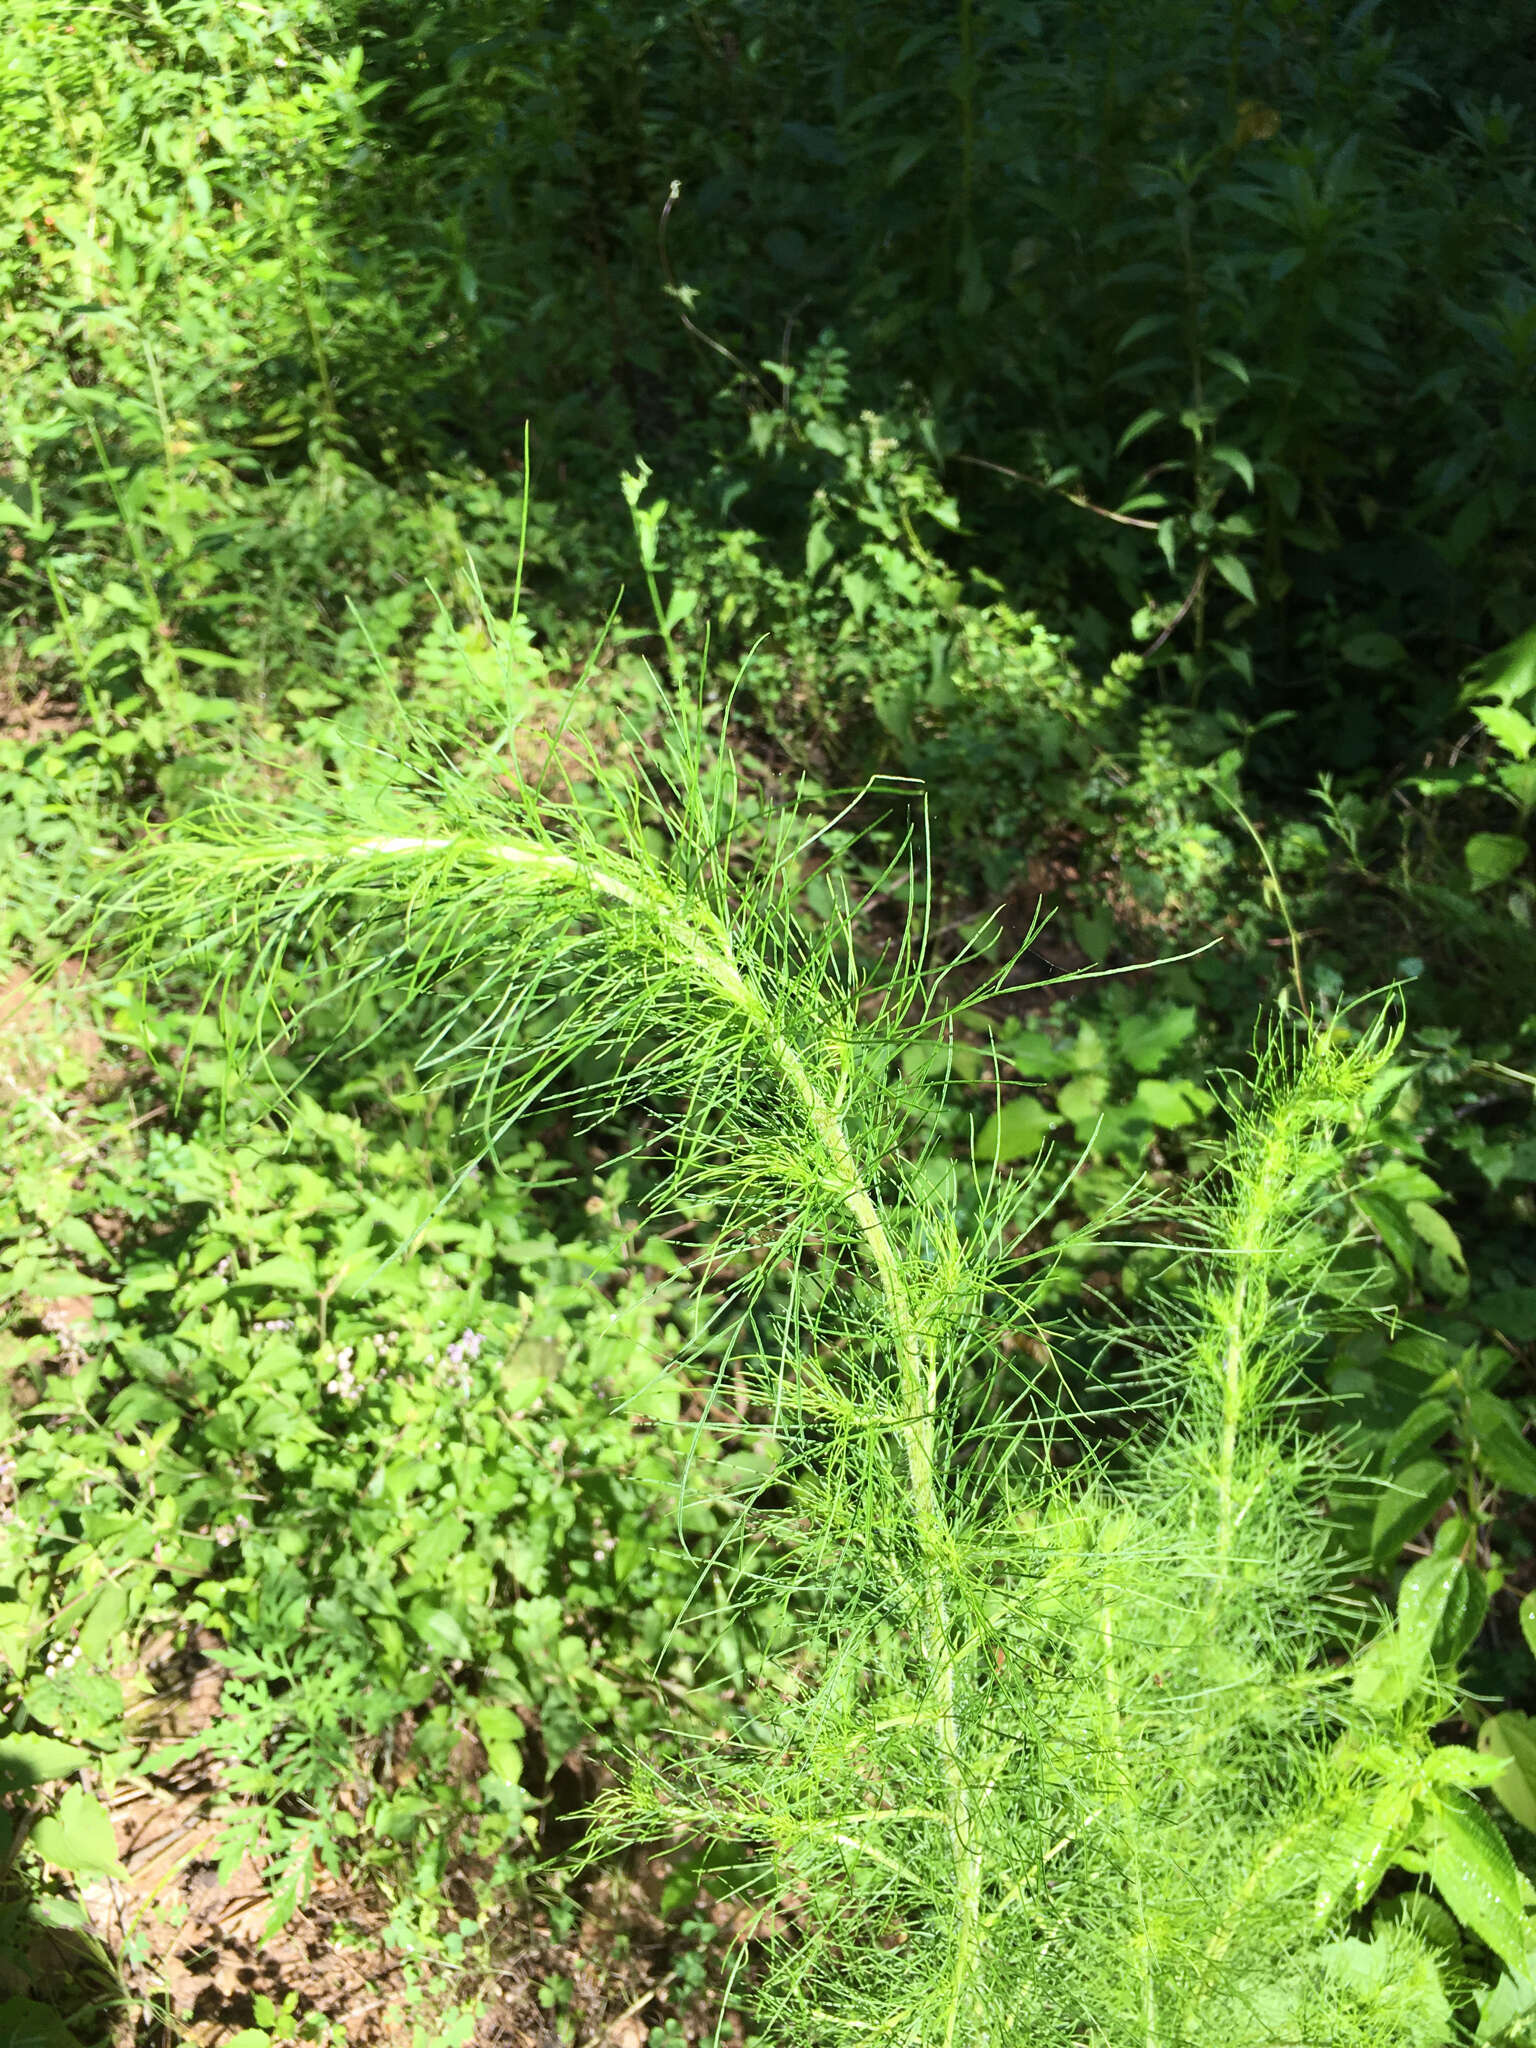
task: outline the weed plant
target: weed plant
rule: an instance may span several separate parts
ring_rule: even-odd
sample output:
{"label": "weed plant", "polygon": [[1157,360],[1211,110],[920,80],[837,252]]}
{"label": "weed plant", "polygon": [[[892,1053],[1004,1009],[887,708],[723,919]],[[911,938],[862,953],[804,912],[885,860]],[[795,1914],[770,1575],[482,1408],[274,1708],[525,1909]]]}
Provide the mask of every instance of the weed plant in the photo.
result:
{"label": "weed plant", "polygon": [[[1293,1421],[1294,1375],[1343,1297],[1312,1219],[1361,1121],[1393,1078],[1391,1032],[1337,1026],[1265,1051],[1221,1168],[1184,1197],[1177,1265],[1139,1339],[1134,1389],[1098,1379],[1076,1397],[1034,1312],[1044,1263],[1030,1248],[1048,1197],[992,1160],[958,1175],[935,1155],[931,1089],[898,1082],[902,1054],[953,1023],[915,927],[873,967],[861,966],[848,905],[815,926],[796,915],[802,865],[815,836],[789,826],[744,853],[737,777],[686,712],[652,738],[653,760],[588,761],[578,791],[523,771],[511,746],[385,745],[278,809],[226,800],[151,836],[117,896],[145,957],[225,1011],[247,1071],[307,1037],[409,1027],[423,1073],[456,1089],[461,1129],[494,1152],[537,1100],[566,1101],[592,1116],[649,1104],[670,1166],[659,1205],[712,1220],[700,1322],[778,1445],[773,1490],[742,1493],[736,1607],[782,1606],[797,1637],[758,1668],[732,1734],[634,1759],[594,1814],[594,1854],[628,1843],[702,1851],[767,1948],[758,2013],[771,2039],[955,2048],[1026,2041],[1439,2044],[1464,1986],[1405,1913],[1358,1921],[1394,1865],[1425,1878],[1513,1972],[1528,1953],[1524,1900],[1507,1847],[1469,1790],[1498,1776],[1499,1761],[1432,1741],[1474,1614],[1466,1543],[1444,1545],[1407,1575],[1396,1624],[1375,1632],[1348,1591],[1320,1504],[1339,1475]],[[1004,1399],[998,1356],[1023,1344],[1034,1366]]]}

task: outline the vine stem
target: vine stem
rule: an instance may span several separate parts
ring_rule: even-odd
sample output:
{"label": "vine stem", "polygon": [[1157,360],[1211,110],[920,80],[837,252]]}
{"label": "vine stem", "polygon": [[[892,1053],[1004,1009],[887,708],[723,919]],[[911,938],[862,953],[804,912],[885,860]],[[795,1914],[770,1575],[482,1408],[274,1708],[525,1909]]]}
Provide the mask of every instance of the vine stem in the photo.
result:
{"label": "vine stem", "polygon": [[847,1206],[886,1305],[898,1369],[899,1430],[922,1553],[930,1573],[921,1644],[925,1664],[938,1686],[939,1713],[935,1730],[952,1793],[948,1828],[956,1882],[956,1932],[953,1974],[944,2036],[945,2048],[953,2048],[981,1935],[981,1856],[960,1728],[957,1674],[958,1653],[945,1587],[950,1533],[937,1482],[935,1434],[939,1370],[935,1350],[925,1339],[912,1290],[875,1196],[863,1175],[841,1111],[848,1080],[845,1054],[838,1084],[830,1093],[820,1085],[800,1052],[778,1027],[770,1006],[737,965],[726,924],[707,910],[684,908],[668,891],[545,847],[459,838],[391,837],[363,841],[345,849],[353,858],[462,851],[467,857],[490,858],[562,885],[572,884],[657,918],[680,954],[714,992],[750,1021],[771,1063],[798,1102]]}

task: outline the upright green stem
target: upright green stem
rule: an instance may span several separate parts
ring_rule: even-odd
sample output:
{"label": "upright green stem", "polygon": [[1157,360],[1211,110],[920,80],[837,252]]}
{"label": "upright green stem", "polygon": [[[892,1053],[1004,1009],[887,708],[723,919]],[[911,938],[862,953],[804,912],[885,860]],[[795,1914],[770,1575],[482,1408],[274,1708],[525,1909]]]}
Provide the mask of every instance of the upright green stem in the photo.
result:
{"label": "upright green stem", "polygon": [[709,987],[749,1021],[764,1051],[803,1110],[835,1185],[840,1189],[885,1303],[897,1365],[898,1420],[915,1523],[929,1576],[920,1648],[927,1668],[935,1677],[940,1694],[936,1734],[951,1790],[949,1829],[957,1898],[955,1964],[945,2036],[946,2048],[955,2041],[980,1935],[982,1871],[959,1723],[956,1661],[959,1656],[945,1586],[951,1536],[935,1473],[939,1367],[936,1353],[924,1335],[909,1279],[876,1198],[863,1175],[842,1114],[842,1086],[830,1095],[822,1088],[800,1052],[780,1030],[769,1006],[737,966],[726,927],[707,912],[690,912],[667,891],[541,846],[402,837],[370,840],[348,850],[358,856],[452,851],[456,846],[472,857],[495,859],[656,916],[679,953]]}

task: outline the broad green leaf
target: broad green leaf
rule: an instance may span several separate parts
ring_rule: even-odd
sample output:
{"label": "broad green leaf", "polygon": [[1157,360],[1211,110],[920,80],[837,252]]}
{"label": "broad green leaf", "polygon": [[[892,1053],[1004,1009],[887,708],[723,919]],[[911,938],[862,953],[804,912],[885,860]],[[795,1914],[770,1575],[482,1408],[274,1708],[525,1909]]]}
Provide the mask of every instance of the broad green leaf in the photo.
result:
{"label": "broad green leaf", "polygon": [[79,2040],[54,2009],[26,1997],[13,1997],[0,2001],[0,2041],[8,2048],[80,2048]]}
{"label": "broad green leaf", "polygon": [[243,1287],[258,1286],[278,1291],[291,1290],[302,1293],[315,1291],[316,1275],[313,1259],[283,1252],[262,1261],[245,1272],[230,1276],[233,1282]]}
{"label": "broad green leaf", "polygon": [[1453,1669],[1478,1635],[1486,1618],[1489,1604],[1487,1575],[1477,1564],[1459,1559],[1460,1569],[1453,1578],[1439,1625],[1431,1644],[1431,1662],[1443,1669]]}
{"label": "broad green leaf", "polygon": [[1249,491],[1253,491],[1255,484],[1255,475],[1251,459],[1242,449],[1226,444],[1218,444],[1209,451],[1214,459],[1224,462],[1241,477]]}
{"label": "broad green leaf", "polygon": [[528,1734],[523,1722],[511,1707],[490,1703],[476,1706],[475,1721],[492,1772],[513,1786],[521,1782],[524,1765],[522,1744]]}
{"label": "broad green leaf", "polygon": [[1476,694],[1490,696],[1500,703],[1508,705],[1536,693],[1536,626],[1477,664]]}
{"label": "broad green leaf", "polygon": [[1227,553],[1211,557],[1212,567],[1225,583],[1251,604],[1257,604],[1257,596],[1248,567],[1240,557]]}
{"label": "broad green leaf", "polygon": [[88,1751],[48,1736],[31,1733],[0,1736],[0,1792],[12,1791],[72,1775],[90,1760]]}
{"label": "broad green leaf", "polygon": [[1464,1269],[1466,1262],[1458,1236],[1442,1213],[1425,1202],[1415,1200],[1403,1204],[1404,1215],[1417,1236],[1434,1250],[1440,1251],[1456,1265]]}
{"label": "broad green leaf", "polygon": [[110,1815],[99,1799],[77,1784],[66,1788],[56,1813],[38,1821],[30,1838],[32,1845],[45,1860],[70,1873],[80,1875],[121,1875],[122,1867],[118,1860]]}
{"label": "broad green leaf", "polygon": [[1211,1104],[1211,1098],[1193,1084],[1186,1082],[1167,1082],[1153,1077],[1139,1081],[1133,1104],[1160,1129],[1179,1129],[1195,1121]]}
{"label": "broad green leaf", "polygon": [[1519,1625],[1529,1651],[1536,1658],[1536,1591],[1526,1593],[1522,1598],[1518,1610]]}
{"label": "broad green leaf", "polygon": [[1371,1552],[1379,1562],[1391,1561],[1449,1497],[1455,1484],[1451,1471],[1437,1460],[1427,1459],[1412,1464],[1389,1480],[1374,1512],[1371,1535]]}
{"label": "broad green leaf", "polygon": [[1372,630],[1356,634],[1342,643],[1339,650],[1342,659],[1352,666],[1377,671],[1389,669],[1406,660],[1406,650],[1400,641],[1388,633]]}
{"label": "broad green leaf", "polygon": [[1412,1275],[1416,1262],[1416,1238],[1402,1203],[1389,1194],[1380,1191],[1374,1184],[1352,1191],[1352,1199],[1374,1229],[1392,1261],[1406,1274]]}
{"label": "broad green leaf", "polygon": [[1005,1164],[1018,1159],[1035,1157],[1046,1137],[1062,1121],[1033,1096],[1019,1095],[1004,1104],[988,1118],[974,1141],[974,1157],[982,1164]]}
{"label": "broad green leaf", "polygon": [[412,1623],[425,1644],[447,1659],[468,1661],[473,1653],[472,1646],[457,1618],[446,1608],[438,1607],[412,1608]]}
{"label": "broad green leaf", "polygon": [[1519,1969],[1528,1959],[1529,1941],[1525,1927],[1515,1864],[1507,1843],[1472,1794],[1448,1788],[1437,1794],[1426,1858],[1428,1874],[1451,1910],[1512,1969]]}
{"label": "broad green leaf", "polygon": [[1495,772],[1498,782],[1514,800],[1523,813],[1536,807],[1536,759],[1522,761],[1508,761],[1496,765]]}
{"label": "broad green leaf", "polygon": [[1524,2042],[1528,2039],[1525,2024],[1536,2011],[1536,1976],[1517,1972],[1502,1975],[1482,2002],[1475,2039],[1480,2048],[1494,2048],[1494,2044]]}
{"label": "broad green leaf", "polygon": [[1474,891],[1496,886],[1509,878],[1524,862],[1528,850],[1525,840],[1510,834],[1484,832],[1472,835],[1466,843],[1464,857]]}
{"label": "broad green leaf", "polygon": [[1154,1012],[1133,1012],[1120,1020],[1117,1033],[1121,1054],[1138,1075],[1151,1075],[1159,1071],[1170,1055],[1194,1033],[1199,1018],[1193,1006],[1181,1006]]}
{"label": "broad green leaf", "polygon": [[1468,1302],[1468,1309],[1488,1328],[1519,1344],[1536,1343],[1536,1287],[1515,1287],[1488,1293]]}
{"label": "broad green leaf", "polygon": [[80,1629],[78,1644],[82,1657],[91,1662],[101,1659],[125,1626],[128,1612],[128,1600],[123,1588],[115,1581],[108,1581],[98,1595]]}
{"label": "broad green leaf", "polygon": [[1521,762],[1528,760],[1536,743],[1536,724],[1512,707],[1493,705],[1479,708],[1479,714],[1485,728],[1494,739]]}
{"label": "broad green leaf", "polygon": [[1536,1448],[1523,1437],[1518,1414],[1507,1402],[1485,1391],[1477,1391],[1468,1398],[1468,1414],[1475,1434],[1479,1460],[1487,1472],[1503,1487],[1536,1497]]}
{"label": "broad green leaf", "polygon": [[1382,1472],[1390,1477],[1400,1466],[1409,1464],[1423,1456],[1454,1422],[1454,1412],[1449,1403],[1438,1397],[1420,1403],[1390,1437],[1382,1449],[1380,1460]]}
{"label": "broad green leaf", "polygon": [[1505,1769],[1492,1784],[1491,1790],[1514,1820],[1536,1834],[1536,1723],[1523,1713],[1508,1711],[1490,1718],[1478,1732],[1479,1751],[1507,1760]]}
{"label": "broad green leaf", "polygon": [[1427,1664],[1446,1625],[1449,1611],[1458,1607],[1464,1616],[1468,1604],[1467,1567],[1458,1555],[1422,1559],[1404,1575],[1397,1601],[1397,1630],[1405,1671],[1417,1675]]}

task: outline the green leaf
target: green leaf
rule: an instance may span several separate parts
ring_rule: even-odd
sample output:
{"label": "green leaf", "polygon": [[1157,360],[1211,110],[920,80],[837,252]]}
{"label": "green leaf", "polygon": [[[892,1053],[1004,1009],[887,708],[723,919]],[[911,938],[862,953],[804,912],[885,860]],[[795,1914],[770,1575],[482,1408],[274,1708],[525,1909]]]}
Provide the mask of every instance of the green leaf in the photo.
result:
{"label": "green leaf", "polygon": [[1471,835],[1464,849],[1464,857],[1474,891],[1490,888],[1506,880],[1523,864],[1528,850],[1525,840],[1515,835],[1485,832]]}
{"label": "green leaf", "polygon": [[1521,1906],[1516,1868],[1509,1847],[1483,1808],[1470,1793],[1447,1788],[1436,1795],[1433,1830],[1427,1849],[1427,1869],[1432,1882],[1456,1916],[1512,1969],[1517,1969],[1528,1959],[1529,1947]]}
{"label": "green leaf", "polygon": [[1121,453],[1137,439],[1167,417],[1166,409],[1154,406],[1146,409],[1124,430],[1116,446],[1116,454]]}
{"label": "green leaf", "polygon": [[512,1708],[488,1702],[475,1708],[475,1721],[491,1771],[513,1786],[521,1782],[524,1766],[523,1745],[527,1731],[521,1719]]}
{"label": "green leaf", "polygon": [[80,2048],[79,2041],[54,2009],[29,1998],[14,1997],[0,2001],[0,2039],[7,2048]]}
{"label": "green leaf", "polygon": [[1490,1786],[1496,1798],[1517,1823],[1536,1834],[1536,1725],[1526,1714],[1508,1711],[1487,1719],[1478,1733],[1478,1749],[1485,1754],[1506,1759],[1506,1768]]}
{"label": "green leaf", "polygon": [[1528,760],[1536,743],[1536,726],[1514,707],[1494,706],[1478,707],[1483,726],[1494,739],[1521,762]]}
{"label": "green leaf", "polygon": [[1475,1629],[1486,1610],[1486,1589],[1482,1593],[1481,1608],[1471,1599],[1467,1565],[1458,1555],[1425,1558],[1408,1570],[1399,1589],[1396,1626],[1405,1673],[1415,1677],[1431,1662],[1451,1661],[1464,1645],[1458,1641],[1470,1613],[1476,1612]]}
{"label": "green leaf", "polygon": [[1250,604],[1257,604],[1257,596],[1248,567],[1239,556],[1225,553],[1211,557],[1212,566],[1222,579]]}
{"label": "green leaf", "polygon": [[814,582],[821,570],[833,557],[836,551],[834,542],[829,532],[827,522],[819,520],[811,525],[807,538],[805,554],[807,580]]}
{"label": "green leaf", "polygon": [[77,1784],[66,1788],[56,1813],[39,1821],[32,1831],[31,1844],[45,1860],[70,1873],[80,1875],[123,1875],[117,1855],[111,1817],[98,1798]]}
{"label": "green leaf", "polygon": [[1193,1122],[1212,1105],[1212,1099],[1201,1089],[1187,1081],[1168,1082],[1149,1078],[1138,1083],[1133,1105],[1159,1128],[1169,1130],[1182,1128]]}
{"label": "green leaf", "polygon": [[0,1793],[13,1791],[72,1775],[91,1759],[88,1751],[48,1736],[23,1732],[0,1738]]}
{"label": "green leaf", "polygon": [[1400,641],[1390,634],[1370,629],[1353,635],[1342,643],[1339,649],[1340,656],[1349,665],[1372,671],[1383,671],[1397,666],[1408,658],[1406,650]]}
{"label": "green leaf", "polygon": [[313,1259],[283,1252],[264,1260],[248,1270],[231,1275],[231,1283],[243,1286],[258,1286],[277,1291],[314,1292],[316,1285],[316,1274]]}
{"label": "green leaf", "polygon": [[1523,2024],[1536,2010],[1536,1979],[1521,1972],[1502,1974],[1481,2004],[1475,2040],[1478,2044],[1510,2043],[1525,2042],[1527,2038]]}
{"label": "green leaf", "polygon": [[1468,1308],[1484,1326],[1521,1345],[1536,1342],[1536,1287],[1515,1287],[1489,1293],[1468,1304]]}
{"label": "green leaf", "polygon": [[473,1648],[458,1619],[445,1607],[412,1608],[412,1623],[423,1642],[445,1659],[467,1661],[472,1657]]}
{"label": "green leaf", "polygon": [[1525,1594],[1521,1599],[1518,1610],[1518,1621],[1528,1649],[1534,1658],[1536,1655],[1536,1590]]}
{"label": "green leaf", "polygon": [[1352,1199],[1373,1227],[1391,1259],[1405,1274],[1412,1275],[1416,1262],[1415,1237],[1402,1203],[1373,1185],[1352,1190]]}
{"label": "green leaf", "polygon": [[1391,1561],[1449,1497],[1456,1483],[1450,1469],[1433,1459],[1416,1462],[1392,1478],[1378,1502],[1372,1521],[1371,1552],[1379,1562]]}
{"label": "green leaf", "polygon": [[1426,1452],[1451,1426],[1454,1420],[1454,1412],[1449,1403],[1437,1397],[1419,1404],[1386,1441],[1380,1455],[1381,1471],[1389,1477],[1401,1466],[1412,1462]]}
{"label": "green leaf", "polygon": [[1416,1235],[1433,1249],[1441,1252],[1456,1265],[1464,1269],[1466,1262],[1459,1239],[1443,1214],[1423,1201],[1413,1200],[1404,1204],[1403,1213]]}
{"label": "green leaf", "polygon": [[1122,1055],[1137,1074],[1146,1075],[1158,1072],[1172,1053],[1195,1032],[1199,1015],[1193,1006],[1180,1006],[1155,1013],[1135,1012],[1121,1019],[1118,1028],[1119,1047]]}
{"label": "green leaf", "polygon": [[1536,1497],[1536,1448],[1524,1438],[1518,1414],[1507,1402],[1486,1391],[1477,1391],[1468,1398],[1468,1414],[1475,1434],[1479,1461],[1490,1476],[1503,1487]]}
{"label": "green leaf", "polygon": [[1231,445],[1220,444],[1213,447],[1210,452],[1214,459],[1224,462],[1240,476],[1251,493],[1255,488],[1255,474],[1251,460],[1245,452]]}
{"label": "green leaf", "polygon": [[1476,691],[1478,695],[1489,695],[1506,706],[1536,693],[1536,627],[1534,627],[1476,665]]}
{"label": "green leaf", "polygon": [[1046,1137],[1062,1121],[1033,1096],[1022,1095],[1014,1097],[988,1118],[974,1141],[974,1157],[983,1165],[1008,1163],[1017,1159],[1035,1157]]}

